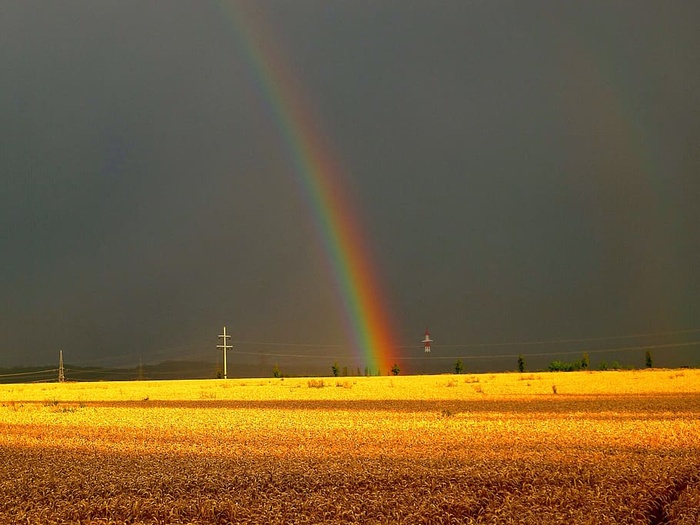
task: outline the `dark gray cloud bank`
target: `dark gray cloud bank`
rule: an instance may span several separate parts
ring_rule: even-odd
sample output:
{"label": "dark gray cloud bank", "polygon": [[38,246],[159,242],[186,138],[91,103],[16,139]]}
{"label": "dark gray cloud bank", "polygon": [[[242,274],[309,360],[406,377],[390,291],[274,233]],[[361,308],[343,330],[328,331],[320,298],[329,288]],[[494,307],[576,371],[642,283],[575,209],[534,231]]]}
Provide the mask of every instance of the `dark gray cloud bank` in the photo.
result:
{"label": "dark gray cloud bank", "polygon": [[[295,76],[353,190],[402,345],[418,344],[425,324],[429,324],[445,368],[453,356],[556,352],[695,341],[700,332],[622,340],[505,347],[454,347],[449,345],[588,338],[700,328],[700,96],[700,9],[697,2],[324,2],[257,1],[273,42]],[[327,367],[329,356],[350,354],[338,296],[283,137],[225,6],[215,2],[44,2],[4,2],[0,15],[0,366],[53,363],[60,348],[72,364],[134,364],[169,359],[216,359],[216,336],[226,323],[237,341],[339,344],[339,349],[239,344],[239,352],[326,356],[306,359],[239,354],[231,362],[282,362],[301,368]],[[658,364],[700,364],[697,346],[654,350]],[[514,368],[510,361],[474,359],[467,367]],[[631,352],[628,362],[642,364],[644,351]],[[423,350],[406,348],[406,358]]]}

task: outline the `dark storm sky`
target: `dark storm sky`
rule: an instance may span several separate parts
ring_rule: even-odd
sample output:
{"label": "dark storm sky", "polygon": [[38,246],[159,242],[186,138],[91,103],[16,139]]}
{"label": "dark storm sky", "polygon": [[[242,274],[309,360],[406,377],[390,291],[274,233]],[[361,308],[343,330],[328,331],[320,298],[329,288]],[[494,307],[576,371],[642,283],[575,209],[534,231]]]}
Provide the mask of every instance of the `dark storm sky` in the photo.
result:
{"label": "dark storm sky", "polygon": [[[521,351],[517,348],[454,348],[449,345],[613,336],[700,328],[700,31],[700,3],[671,2],[291,1],[257,1],[255,11],[269,28],[270,45],[286,63],[342,168],[355,197],[401,345],[417,344],[427,323],[443,356]],[[3,2],[0,15],[0,365],[53,363],[60,348],[74,364],[128,364],[190,358],[216,359],[216,337],[225,323],[240,341],[347,345],[340,303],[283,135],[230,16],[255,32],[258,22],[247,10],[217,2],[36,2]],[[244,352],[329,353],[327,348],[239,345]],[[658,350],[656,361],[685,359],[697,364],[698,347]],[[657,338],[601,342],[600,348],[668,342]],[[554,352],[552,345],[531,345],[522,352]],[[686,334],[684,342],[700,339],[699,332]]]}

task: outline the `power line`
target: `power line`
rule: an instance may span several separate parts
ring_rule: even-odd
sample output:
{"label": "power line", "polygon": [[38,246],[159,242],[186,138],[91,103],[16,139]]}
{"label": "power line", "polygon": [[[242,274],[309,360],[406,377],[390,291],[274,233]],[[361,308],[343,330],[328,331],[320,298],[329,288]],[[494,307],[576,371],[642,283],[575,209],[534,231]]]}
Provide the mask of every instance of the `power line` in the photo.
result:
{"label": "power line", "polygon": [[108,373],[110,376],[115,375],[126,375],[133,376],[138,369],[104,368],[91,368],[89,369],[65,369],[65,372],[70,373],[71,377],[78,375],[96,375]]}
{"label": "power line", "polygon": [[[439,348],[489,348],[515,346],[526,346],[559,344],[615,340],[649,338],[694,333],[700,332],[700,328],[673,331],[650,333],[641,333],[624,335],[558,339],[514,341],[495,343],[439,344]],[[237,340],[232,341],[238,345],[261,346],[274,346],[327,349],[330,348],[348,348],[352,345],[308,343],[295,342],[265,341],[254,341]],[[398,345],[393,347],[394,349],[411,348],[423,348],[419,345]],[[274,354],[262,354],[256,353],[253,355],[276,355]],[[298,357],[290,354],[289,357]],[[240,355],[243,352],[235,352]]]}
{"label": "power line", "polygon": [[[583,352],[595,354],[639,350],[645,350],[693,346],[700,345],[700,340],[690,342],[654,345],[645,345],[611,348],[602,349],[569,351],[559,352],[550,352],[528,353],[527,357],[558,356],[579,354]],[[402,360],[443,360],[459,358],[466,359],[496,359],[517,358],[520,354],[494,354],[490,355],[469,355],[433,356],[427,358],[423,356],[406,356],[399,358]],[[336,359],[345,358],[354,359],[358,357],[354,355],[328,355],[324,356],[305,354],[271,353],[249,352],[236,352],[236,355],[249,355],[254,356],[277,357],[299,358],[316,359],[320,357],[324,357]],[[444,347],[440,346],[438,350]]]}
{"label": "power line", "polygon": [[308,354],[298,354],[276,353],[249,352],[235,352],[235,355],[248,355],[255,356],[278,357],[303,358],[317,358],[321,357],[344,358],[355,358],[358,356],[352,355],[332,355],[324,356]]}
{"label": "power line", "polygon": [[653,333],[645,333],[615,336],[565,339],[543,340],[536,340],[512,342],[494,343],[477,343],[446,345],[440,345],[441,348],[497,347],[522,346],[571,343],[629,339],[640,338],[646,338],[693,333],[700,332],[700,328],[694,329]]}
{"label": "power line", "polygon": [[304,343],[296,343],[274,342],[250,341],[246,341],[236,340],[232,341],[239,345],[241,344],[255,346],[274,346],[297,347],[304,347],[324,349],[327,348],[346,348],[350,345],[330,344]]}
{"label": "power line", "polygon": [[8,374],[4,374],[0,375],[0,378],[9,377],[16,377],[23,376],[36,375],[50,373],[54,373],[58,371],[58,369],[51,369],[47,370],[38,371],[30,372],[16,373]]}
{"label": "power line", "polygon": [[[568,351],[562,352],[552,352],[530,353],[526,354],[526,357],[561,356],[566,355],[579,355],[581,352],[598,354],[605,353],[646,350],[683,347],[695,346],[700,345],[700,340],[688,342],[671,344],[651,345],[646,345],[612,348],[589,350]],[[495,359],[506,358],[510,359],[519,357],[519,354],[512,354],[508,355],[502,354],[484,355],[472,356],[458,355],[431,357],[430,360],[440,360],[460,358],[461,359]],[[401,359],[412,360],[427,359],[423,357],[405,357]]]}
{"label": "power line", "polygon": [[[700,327],[682,330],[596,337],[513,341],[493,343],[437,344],[436,350],[480,348],[490,348],[565,344],[650,338],[696,333],[700,332]],[[329,344],[302,342],[235,340],[233,342],[238,348],[256,346],[327,350],[350,350],[354,347],[349,344]],[[655,345],[643,345],[575,351],[527,353],[531,357],[538,357],[579,354],[583,351],[596,354],[610,352],[670,348],[694,346],[700,344],[697,340],[692,342]],[[287,353],[244,351],[236,351],[233,355],[239,355],[278,358],[307,359],[316,359],[323,357],[338,359],[357,359],[358,355],[351,353],[318,355],[292,352]],[[454,359],[458,357],[464,359],[498,359],[517,358],[516,354],[498,355],[458,355],[454,353],[450,356],[431,355],[430,360]],[[0,378],[19,377],[52,373],[57,373],[58,368],[38,371],[0,374]],[[96,370],[66,370],[72,375],[95,374]],[[422,345],[395,345],[392,349],[422,349]],[[92,363],[103,363],[100,368],[105,367],[107,362],[114,360],[110,358],[91,359]],[[402,356],[401,360],[415,360],[426,359],[425,357]],[[189,344],[174,347],[178,349],[188,348],[192,349],[199,346]],[[114,367],[124,369],[123,375],[131,373],[131,369],[122,365]],[[170,354],[167,350],[156,353],[162,358]],[[122,361],[133,359],[132,355],[122,354]],[[206,355],[201,350],[198,355]]]}

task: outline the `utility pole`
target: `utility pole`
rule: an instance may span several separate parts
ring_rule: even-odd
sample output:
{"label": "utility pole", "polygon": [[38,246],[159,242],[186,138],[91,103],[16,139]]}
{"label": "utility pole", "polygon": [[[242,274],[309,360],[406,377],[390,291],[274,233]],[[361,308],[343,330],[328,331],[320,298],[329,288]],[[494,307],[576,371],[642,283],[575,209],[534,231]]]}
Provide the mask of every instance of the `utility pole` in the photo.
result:
{"label": "utility pole", "polygon": [[64,370],[63,357],[62,350],[59,350],[59,361],[58,378],[58,382],[61,383],[65,381]]}
{"label": "utility pole", "polygon": [[232,349],[232,345],[227,344],[227,340],[231,338],[231,335],[227,335],[226,328],[224,325],[223,330],[223,334],[220,334],[218,337],[222,339],[222,344],[218,345],[217,344],[217,348],[221,348],[223,352],[223,378],[227,380],[227,369],[226,352],[228,349]]}

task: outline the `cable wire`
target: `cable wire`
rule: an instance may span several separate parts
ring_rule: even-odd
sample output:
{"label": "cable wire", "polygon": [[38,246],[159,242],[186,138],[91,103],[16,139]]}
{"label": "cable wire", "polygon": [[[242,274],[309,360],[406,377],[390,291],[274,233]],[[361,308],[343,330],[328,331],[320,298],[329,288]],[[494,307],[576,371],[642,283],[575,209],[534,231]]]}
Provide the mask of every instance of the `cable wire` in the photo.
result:
{"label": "cable wire", "polygon": [[[681,343],[652,345],[646,345],[612,348],[588,350],[583,350],[559,352],[552,352],[530,353],[526,354],[525,357],[560,356],[567,355],[578,355],[582,352],[592,354],[619,352],[638,350],[646,350],[695,346],[700,345],[700,341],[694,341]],[[463,355],[441,356],[419,357],[404,357],[403,359],[409,360],[428,359],[434,360],[453,359],[457,358],[464,359],[484,359],[517,358],[521,354],[511,354],[507,355],[501,354],[485,355],[471,356]]]}
{"label": "cable wire", "polygon": [[59,369],[49,369],[51,370],[46,370],[30,372],[16,373],[8,374],[4,374],[0,375],[0,378],[9,377],[16,377],[23,376],[36,375],[48,373],[57,373]]}
{"label": "cable wire", "polygon": [[[647,338],[694,333],[700,332],[700,328],[651,333],[644,333],[610,336],[602,336],[582,338],[572,338],[558,339],[513,341],[497,343],[475,343],[453,344],[440,344],[439,348],[483,348],[517,346],[526,346],[559,344],[615,340]],[[351,345],[331,344],[303,343],[293,342],[233,340],[231,344],[238,345],[269,346],[301,347],[325,349],[330,348],[349,348]],[[419,344],[413,345],[397,345],[392,348],[422,348]],[[290,357],[297,357],[291,354]]]}
{"label": "cable wire", "polygon": [[[599,337],[514,341],[494,343],[432,344],[435,350],[479,348],[498,348],[564,344],[649,338],[695,333],[700,332],[700,327],[682,330]],[[232,340],[234,347],[232,355],[241,355],[276,358],[317,359],[324,357],[331,359],[357,359],[357,355],[351,353],[339,354],[326,354],[322,357],[316,354],[239,351],[235,347],[262,346],[327,350],[332,349],[352,349],[352,345],[344,344],[326,344],[299,342]],[[655,345],[642,345],[612,348],[569,351],[528,353],[527,357],[559,356],[579,354],[583,351],[590,353],[599,353],[697,346],[700,341],[691,342]],[[453,355],[447,356],[433,355],[427,356],[402,356],[401,360],[417,360],[426,359],[437,360],[461,358],[466,359],[495,359],[518,358],[516,354],[498,355]],[[18,377],[54,373],[58,373],[58,368],[41,371],[1,374],[0,378]],[[73,376],[95,373],[100,373],[96,370],[72,369],[65,368],[65,371]],[[179,349],[185,348],[198,349],[197,356],[204,356],[201,350],[205,345],[182,345],[174,348]],[[394,346],[393,349],[422,349],[422,344]],[[104,363],[114,360],[114,356],[92,359],[92,363]],[[122,369],[121,373],[125,375],[130,374],[133,369],[122,366],[115,366],[116,369]],[[171,349],[156,353],[162,357],[167,357]],[[127,358],[126,354],[118,357]]]}
{"label": "cable wire", "polygon": [[481,347],[527,346],[536,345],[559,344],[582,342],[602,341],[641,338],[646,338],[693,333],[700,332],[700,328],[694,329],[675,331],[652,333],[644,333],[616,336],[581,338],[563,339],[547,340],[536,340],[515,342],[493,343],[477,343],[446,345],[440,345],[441,348],[458,348]]}

